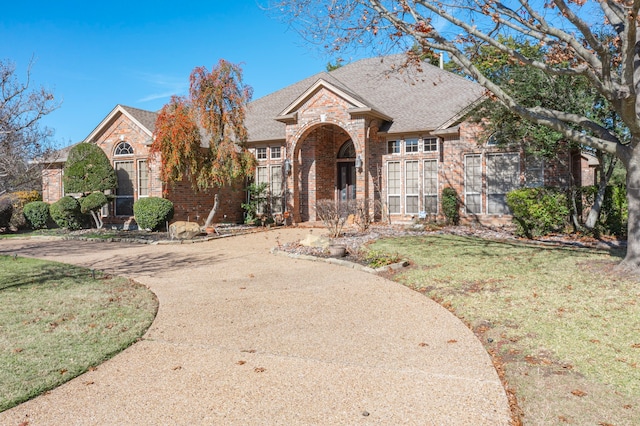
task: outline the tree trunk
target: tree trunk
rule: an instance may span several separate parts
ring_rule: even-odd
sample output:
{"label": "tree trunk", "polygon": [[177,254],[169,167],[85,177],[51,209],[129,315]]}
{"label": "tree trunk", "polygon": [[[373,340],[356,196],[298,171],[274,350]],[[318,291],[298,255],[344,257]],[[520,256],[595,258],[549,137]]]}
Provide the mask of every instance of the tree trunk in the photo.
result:
{"label": "tree trunk", "polygon": [[627,185],[628,219],[627,253],[623,261],[618,265],[618,269],[636,274],[640,272],[640,147],[636,147],[631,152],[631,157],[628,164],[627,171]]}
{"label": "tree trunk", "polygon": [[94,211],[92,209],[90,212],[95,224],[97,229],[102,229],[103,225],[103,222],[99,215]]}
{"label": "tree trunk", "polygon": [[219,205],[219,198],[217,192],[214,196],[214,203],[212,208],[208,216],[204,225],[204,229],[211,226]]}
{"label": "tree trunk", "polygon": [[595,196],[594,201],[585,223],[585,227],[590,230],[593,231],[599,219],[603,202],[605,197],[606,189],[616,164],[616,159],[612,159],[609,164],[609,166],[605,171],[604,166],[604,156],[601,152],[598,156],[599,161],[602,166],[602,171],[600,175],[600,179],[598,185],[598,190]]}

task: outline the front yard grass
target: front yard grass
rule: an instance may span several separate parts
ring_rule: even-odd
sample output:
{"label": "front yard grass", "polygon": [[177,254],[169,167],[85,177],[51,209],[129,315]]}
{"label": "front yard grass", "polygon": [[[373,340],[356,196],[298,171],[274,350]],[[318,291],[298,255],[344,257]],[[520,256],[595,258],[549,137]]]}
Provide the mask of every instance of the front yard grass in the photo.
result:
{"label": "front yard grass", "polygon": [[108,359],[129,346],[142,336],[154,319],[158,305],[157,300],[148,288],[123,278],[106,276],[86,269],[59,263],[9,256],[0,256],[0,367],[0,412],[60,385]]}
{"label": "front yard grass", "polygon": [[375,250],[396,254],[412,260],[414,267],[394,279],[431,297],[450,310],[470,326],[500,366],[504,367],[504,378],[509,389],[515,393],[525,425],[587,424],[596,425],[637,425],[640,413],[640,283],[627,277],[618,276],[612,269],[621,258],[593,251],[525,245],[448,235],[435,235],[381,240],[369,246]]}

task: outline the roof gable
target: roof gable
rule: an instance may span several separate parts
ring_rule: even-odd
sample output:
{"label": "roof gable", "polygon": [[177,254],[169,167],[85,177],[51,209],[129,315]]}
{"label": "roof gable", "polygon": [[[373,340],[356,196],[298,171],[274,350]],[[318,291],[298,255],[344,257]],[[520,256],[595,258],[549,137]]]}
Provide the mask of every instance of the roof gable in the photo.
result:
{"label": "roof gable", "polygon": [[118,104],[83,141],[88,142],[95,142],[101,133],[105,130],[116,120],[122,115],[126,116],[132,122],[151,138],[155,128],[155,120],[158,115],[154,112],[147,111]]}
{"label": "roof gable", "polygon": [[470,107],[484,95],[484,88],[470,80],[425,63],[420,71],[401,68],[407,56],[403,54],[359,60],[330,72],[322,72],[250,103],[248,107],[246,123],[251,141],[285,140],[285,123],[296,118],[294,114],[303,102],[319,90],[325,88],[348,100],[355,108],[350,113],[373,114],[386,121],[384,131],[391,133],[430,131],[448,126],[458,121]]}

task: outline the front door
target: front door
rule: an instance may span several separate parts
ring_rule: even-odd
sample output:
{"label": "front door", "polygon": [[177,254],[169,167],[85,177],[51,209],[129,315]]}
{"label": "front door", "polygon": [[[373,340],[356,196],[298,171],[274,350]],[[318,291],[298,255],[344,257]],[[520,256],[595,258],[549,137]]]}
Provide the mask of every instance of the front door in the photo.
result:
{"label": "front door", "polygon": [[348,161],[346,162],[338,162],[338,169],[337,186],[339,193],[339,201],[344,201],[351,200],[356,198],[356,176],[355,161]]}

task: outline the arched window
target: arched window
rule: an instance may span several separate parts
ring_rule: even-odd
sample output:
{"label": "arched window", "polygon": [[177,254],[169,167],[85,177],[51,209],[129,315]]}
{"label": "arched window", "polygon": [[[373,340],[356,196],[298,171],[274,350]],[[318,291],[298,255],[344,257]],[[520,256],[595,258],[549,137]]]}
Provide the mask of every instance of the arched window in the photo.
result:
{"label": "arched window", "polygon": [[352,141],[353,140],[349,140],[343,144],[340,149],[338,153],[338,158],[342,159],[347,158],[354,158],[356,157],[356,153],[354,145]]}
{"label": "arched window", "polygon": [[116,146],[114,154],[115,155],[117,156],[132,155],[134,154],[134,150],[132,146],[129,143],[125,142],[121,142]]}

